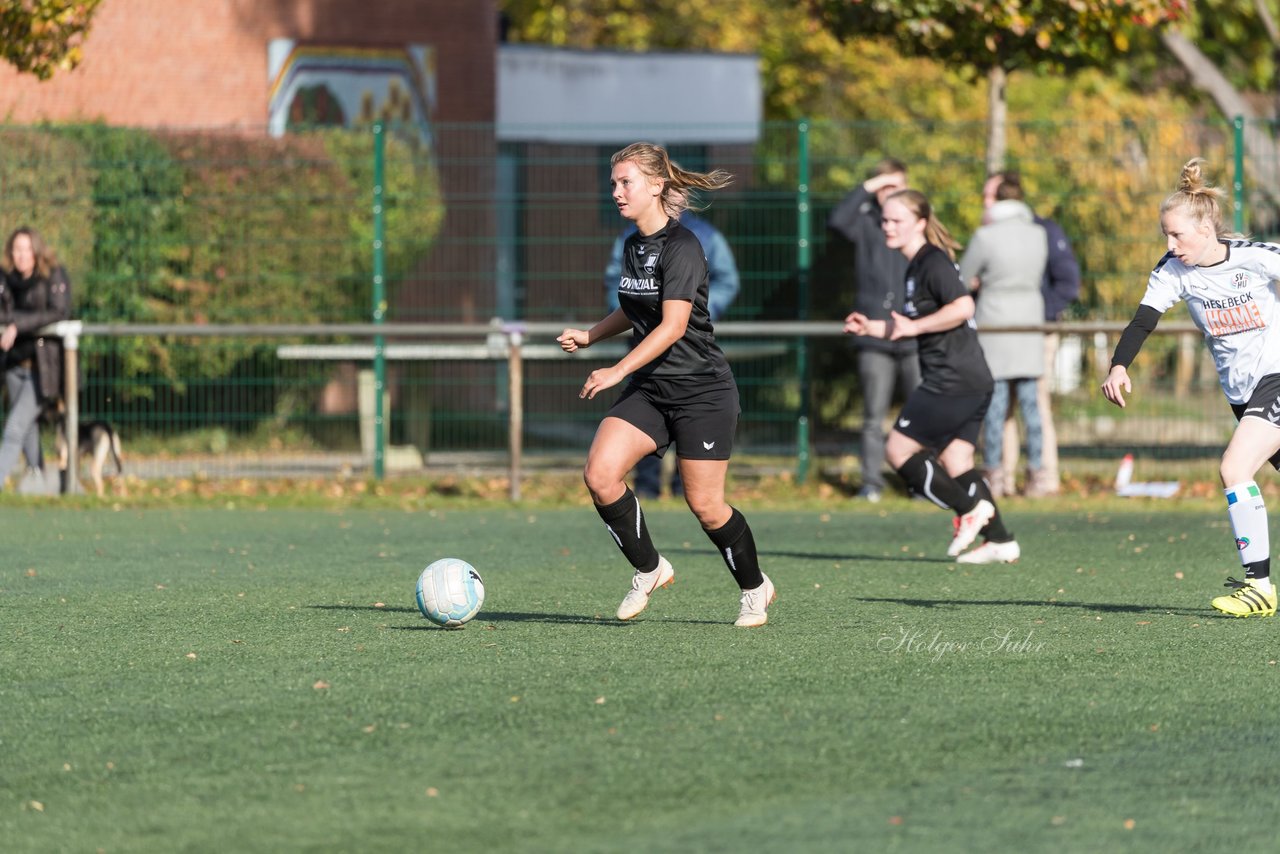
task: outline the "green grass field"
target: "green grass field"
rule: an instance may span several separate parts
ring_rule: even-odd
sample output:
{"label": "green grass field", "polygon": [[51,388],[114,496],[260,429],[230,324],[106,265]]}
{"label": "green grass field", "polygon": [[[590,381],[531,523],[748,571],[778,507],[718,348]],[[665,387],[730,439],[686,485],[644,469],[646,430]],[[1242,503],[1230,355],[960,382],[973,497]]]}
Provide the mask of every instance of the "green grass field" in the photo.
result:
{"label": "green grass field", "polygon": [[[1275,620],[1227,620],[1207,606],[1228,573],[1240,576],[1224,512],[1213,503],[1148,503],[1038,512],[1016,504],[1006,512],[1025,553],[1017,566],[962,568],[944,558],[950,520],[933,507],[897,499],[870,511],[746,509],[779,598],[764,629],[736,630],[737,596],[729,575],[690,515],[670,505],[649,514],[656,541],[676,567],[677,579],[634,624],[611,619],[630,573],[591,509],[150,509],[4,505],[0,600],[0,846],[7,852],[94,851],[1034,851],[1275,850],[1270,816],[1280,778],[1270,746],[1280,692]],[[489,588],[483,612],[462,631],[434,629],[415,610],[412,587],[422,565],[448,554],[471,560]]]}

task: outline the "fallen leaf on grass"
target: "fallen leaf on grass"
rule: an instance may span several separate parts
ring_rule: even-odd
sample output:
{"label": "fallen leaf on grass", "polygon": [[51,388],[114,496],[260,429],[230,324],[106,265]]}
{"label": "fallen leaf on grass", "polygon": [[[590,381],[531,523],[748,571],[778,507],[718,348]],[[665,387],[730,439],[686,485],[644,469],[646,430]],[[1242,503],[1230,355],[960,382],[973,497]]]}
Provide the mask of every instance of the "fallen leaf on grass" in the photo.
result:
{"label": "fallen leaf on grass", "polygon": [[312,686],[314,690],[324,690],[330,688],[330,683],[323,680],[318,680]]}
{"label": "fallen leaf on grass", "polygon": [[434,798],[438,796],[439,792],[437,788],[433,787],[428,787],[426,790],[426,796]]}
{"label": "fallen leaf on grass", "polygon": [[1123,825],[1126,830],[1132,830],[1136,827],[1136,821],[1130,818],[1124,821]]}
{"label": "fallen leaf on grass", "polygon": [[595,704],[600,705],[605,704],[606,700],[605,696],[600,696],[595,699]]}

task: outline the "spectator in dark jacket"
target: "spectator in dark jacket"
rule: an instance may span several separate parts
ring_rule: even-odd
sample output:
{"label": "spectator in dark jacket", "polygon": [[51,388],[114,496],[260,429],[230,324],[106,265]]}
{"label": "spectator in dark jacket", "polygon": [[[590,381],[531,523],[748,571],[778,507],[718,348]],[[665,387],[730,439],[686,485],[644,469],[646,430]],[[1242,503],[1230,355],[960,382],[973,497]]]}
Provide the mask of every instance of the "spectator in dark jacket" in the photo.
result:
{"label": "spectator in dark jacket", "polygon": [[[901,253],[887,246],[881,224],[881,206],[887,197],[907,187],[907,167],[898,160],[887,158],[877,163],[864,183],[849,193],[830,214],[828,226],[836,236],[849,242],[854,250],[852,277],[854,288],[854,311],[871,320],[889,320],[893,312],[904,313],[904,285],[907,262]],[[873,502],[878,501],[884,489],[885,445],[884,422],[896,388],[904,398],[919,385],[921,379],[916,342],[912,337],[892,341],[871,337],[858,337],[854,339],[863,404],[861,447],[862,483],[859,496]]]}
{"label": "spectator in dark jacket", "polygon": [[[1045,229],[1048,240],[1048,257],[1041,288],[1044,300],[1044,322],[1056,322],[1062,319],[1063,312],[1078,299],[1080,287],[1080,272],[1078,262],[1064,231],[1055,220],[1036,215],[1035,222]],[[1060,333],[1050,333],[1045,336],[1044,371],[1037,383],[1038,407],[1041,415],[1042,447],[1042,466],[1025,486],[1026,495],[1033,496],[1055,494],[1060,488],[1057,442],[1051,407],[1051,394],[1055,381],[1056,356],[1060,342]],[[1005,425],[1002,461],[1005,483],[1012,483],[1018,460],[1019,444],[1016,425],[1010,419]],[[1006,179],[1020,184],[1020,176],[1015,170],[992,174],[984,186],[984,201],[988,207],[994,201],[997,188]]]}
{"label": "spectator in dark jacket", "polygon": [[39,470],[43,467],[37,419],[44,406],[58,399],[62,394],[63,360],[61,339],[39,335],[39,330],[51,323],[69,318],[70,309],[70,284],[66,273],[35,230],[23,227],[16,230],[5,243],[0,290],[0,341],[9,406],[0,443],[0,490],[22,453],[26,455],[29,467]]}

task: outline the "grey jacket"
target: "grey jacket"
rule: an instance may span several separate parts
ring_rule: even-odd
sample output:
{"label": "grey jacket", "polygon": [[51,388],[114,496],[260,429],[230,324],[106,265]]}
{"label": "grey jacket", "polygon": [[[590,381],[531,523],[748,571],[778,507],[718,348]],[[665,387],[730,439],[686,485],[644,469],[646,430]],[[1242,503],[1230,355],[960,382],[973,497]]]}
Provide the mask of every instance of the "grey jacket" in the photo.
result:
{"label": "grey jacket", "polygon": [[977,279],[975,322],[979,331],[979,338],[993,377],[997,380],[1040,377],[1043,373],[1044,333],[982,333],[985,327],[1026,324],[1037,325],[1044,322],[1044,302],[1041,286],[1048,257],[1048,239],[1044,228],[1035,223],[1033,213],[1025,203],[1015,200],[997,201],[988,208],[983,225],[975,233],[959,262],[961,279],[972,289]]}

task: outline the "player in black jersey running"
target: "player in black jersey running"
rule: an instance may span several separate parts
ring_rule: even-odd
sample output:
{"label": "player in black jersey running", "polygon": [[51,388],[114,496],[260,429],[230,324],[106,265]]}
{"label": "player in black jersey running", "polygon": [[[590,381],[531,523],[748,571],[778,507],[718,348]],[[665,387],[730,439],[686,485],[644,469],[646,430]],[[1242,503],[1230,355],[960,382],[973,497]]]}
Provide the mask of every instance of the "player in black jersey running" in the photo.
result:
{"label": "player in black jersey running", "polygon": [[[917,340],[922,383],[908,398],[886,442],[886,458],[913,491],[954,512],[954,535],[947,552],[961,563],[979,564],[1017,561],[1021,549],[1004,526],[988,486],[974,467],[975,446],[994,385],[972,321],[975,305],[956,268],[954,252],[958,245],[933,213],[927,198],[916,190],[902,190],[888,197],[883,205],[882,224],[888,246],[899,250],[907,259],[903,313],[893,312],[889,320],[872,320],[857,311],[845,318],[845,332],[894,340],[913,336]],[[961,553],[982,533],[985,543],[966,554]]]}
{"label": "player in black jersey running", "polygon": [[597,510],[618,546],[635,569],[631,586],[616,614],[625,621],[643,612],[653,591],[673,583],[673,567],[654,547],[637,497],[623,480],[641,458],[675,444],[688,505],[723,558],[742,592],[737,626],[759,626],[767,623],[767,608],[776,596],[771,580],[761,572],[752,532],[743,515],[725,501],[725,482],[739,410],[738,389],[725,357],[715,340],[708,310],[708,270],[701,244],[693,233],[679,224],[679,215],[688,208],[690,191],[719,189],[732,179],[726,172],[697,173],[680,169],[661,146],[637,142],[612,155],[611,196],[622,216],[638,228],[624,243],[622,271],[617,291],[620,307],[588,330],[567,328],[556,340],[570,353],[630,330],[636,343],[618,363],[591,372],[578,396],[588,399],[630,377],[630,381],[599,426],[588,455],[583,477]]}

